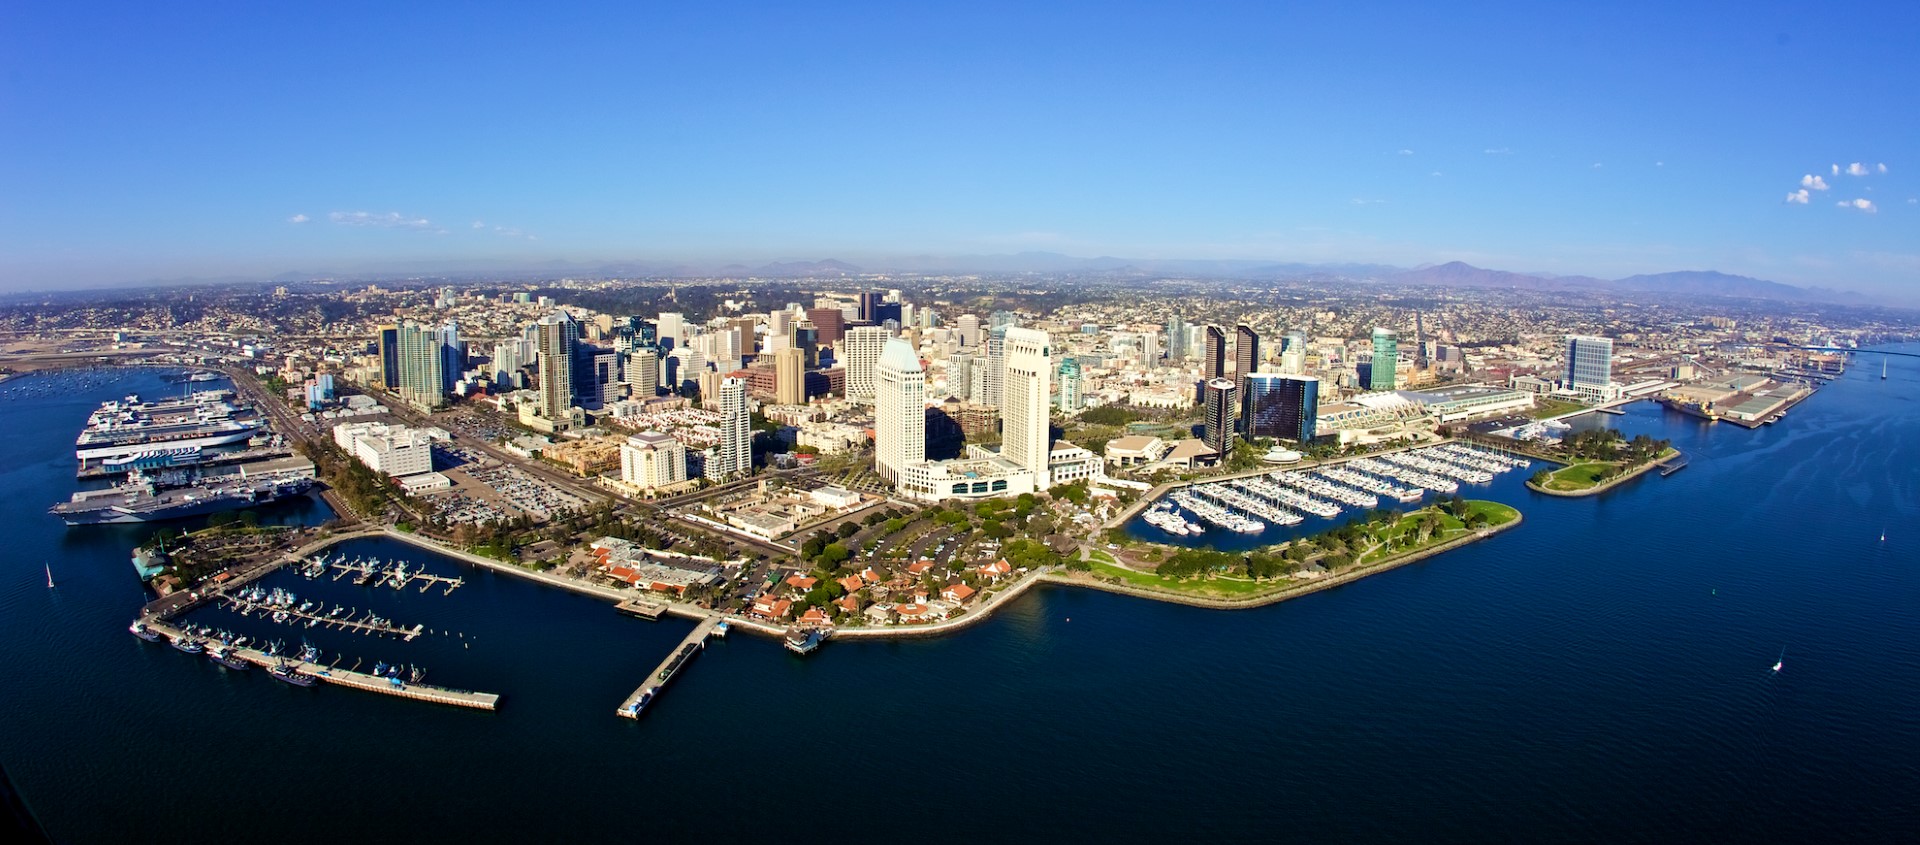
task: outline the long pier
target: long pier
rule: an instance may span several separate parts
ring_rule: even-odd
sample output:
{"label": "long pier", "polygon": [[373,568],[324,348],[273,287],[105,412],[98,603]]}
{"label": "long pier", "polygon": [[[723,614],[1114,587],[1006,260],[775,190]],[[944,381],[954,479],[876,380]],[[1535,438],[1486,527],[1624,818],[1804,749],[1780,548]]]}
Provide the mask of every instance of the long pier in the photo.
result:
{"label": "long pier", "polygon": [[265,611],[267,615],[285,611],[291,618],[303,621],[310,621],[329,627],[372,635],[392,635],[409,642],[424,631],[424,626],[418,624],[411,628],[378,624],[352,618],[333,617],[299,611],[293,608],[275,607],[238,598],[230,594],[220,596],[229,603],[229,608],[245,615],[250,615],[257,610]]}
{"label": "long pier", "polygon": [[[474,709],[495,710],[500,698],[498,694],[460,690],[417,683],[395,683],[394,679],[287,658],[286,662],[297,672],[327,683],[411,699]],[[263,668],[273,668],[283,660],[255,649],[235,648],[229,651],[232,655]],[[187,636],[185,632],[167,622],[150,617],[141,621],[149,629],[175,641]]]}
{"label": "long pier", "polygon": [[635,706],[644,698],[650,703],[667,684],[685,670],[686,662],[704,648],[706,640],[721,620],[716,616],[709,616],[701,620],[690,633],[670,652],[668,656],[617,708],[616,714],[624,718],[637,719],[644,707]]}
{"label": "long pier", "polygon": [[373,586],[389,586],[396,590],[403,589],[414,581],[422,582],[419,592],[423,593],[436,584],[446,584],[445,594],[449,594],[456,588],[464,584],[464,578],[434,575],[421,571],[408,571],[399,567],[380,567],[377,561],[361,562],[334,562],[326,565],[336,571],[331,580],[337,581],[351,573],[357,574],[354,584],[363,585],[378,576],[380,580],[374,581]]}

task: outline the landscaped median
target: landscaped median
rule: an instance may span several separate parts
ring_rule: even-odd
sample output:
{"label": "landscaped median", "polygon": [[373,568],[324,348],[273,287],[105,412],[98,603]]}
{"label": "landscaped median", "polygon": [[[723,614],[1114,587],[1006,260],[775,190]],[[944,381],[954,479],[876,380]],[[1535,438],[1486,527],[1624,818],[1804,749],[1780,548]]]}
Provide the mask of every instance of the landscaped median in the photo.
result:
{"label": "landscaped median", "polygon": [[1230,609],[1263,606],[1343,584],[1425,558],[1510,528],[1523,521],[1520,512],[1509,506],[1491,501],[1467,500],[1456,514],[1436,504],[1401,516],[1390,524],[1371,521],[1352,533],[1351,554],[1326,552],[1307,561],[1322,565],[1334,564],[1332,571],[1315,576],[1294,575],[1265,579],[1215,573],[1185,577],[1170,577],[1121,565],[1113,556],[1099,549],[1088,552],[1086,571],[1048,574],[1048,581],[1197,606]]}

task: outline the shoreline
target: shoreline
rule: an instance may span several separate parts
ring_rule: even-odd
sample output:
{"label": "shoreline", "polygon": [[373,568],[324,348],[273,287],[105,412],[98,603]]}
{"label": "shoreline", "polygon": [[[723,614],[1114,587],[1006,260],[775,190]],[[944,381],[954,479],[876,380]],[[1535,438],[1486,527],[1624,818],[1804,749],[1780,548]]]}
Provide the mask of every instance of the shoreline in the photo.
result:
{"label": "shoreline", "polygon": [[1661,467],[1674,460],[1684,458],[1686,454],[1674,449],[1674,454],[1655,460],[1649,461],[1606,481],[1588,488],[1568,491],[1554,490],[1537,485],[1530,479],[1525,482],[1527,488],[1536,493],[1563,498],[1578,498],[1598,495],[1620,485],[1638,478],[1650,471]]}
{"label": "shoreline", "polygon": [[1048,582],[1208,609],[1229,610],[1245,610],[1267,606],[1357,581],[1369,576],[1389,571],[1491,537],[1521,524],[1525,517],[1516,508],[1516,517],[1508,522],[1393,558],[1274,592],[1241,599],[1220,599],[1188,595],[1100,581],[1091,576],[1048,574],[1042,577]]}

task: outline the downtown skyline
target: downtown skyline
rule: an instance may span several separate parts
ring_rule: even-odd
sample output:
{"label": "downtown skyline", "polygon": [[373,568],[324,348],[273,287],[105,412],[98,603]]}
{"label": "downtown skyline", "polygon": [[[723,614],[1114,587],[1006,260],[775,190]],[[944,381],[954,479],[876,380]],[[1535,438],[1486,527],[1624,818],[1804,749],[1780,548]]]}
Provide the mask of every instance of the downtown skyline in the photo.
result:
{"label": "downtown skyline", "polygon": [[1902,39],[1917,13],[1895,4],[1745,10],[1737,21],[1710,10],[1553,10],[1479,3],[1447,12],[1411,8],[1370,16],[1240,5],[1172,12],[1147,6],[976,7],[940,12],[845,5],[831,11],[579,9],[541,17],[431,5],[334,15],[306,10],[199,11],[130,6],[104,19],[52,7],[24,10],[1,39],[11,130],[0,139],[0,290],[109,286],[172,278],[265,278],[288,272],[401,272],[635,261],[717,264],[836,258],[870,269],[915,256],[1020,254],[1412,266],[1456,260],[1502,270],[1607,276],[1703,268],[1914,302],[1920,181],[1911,176],[1913,66]]}

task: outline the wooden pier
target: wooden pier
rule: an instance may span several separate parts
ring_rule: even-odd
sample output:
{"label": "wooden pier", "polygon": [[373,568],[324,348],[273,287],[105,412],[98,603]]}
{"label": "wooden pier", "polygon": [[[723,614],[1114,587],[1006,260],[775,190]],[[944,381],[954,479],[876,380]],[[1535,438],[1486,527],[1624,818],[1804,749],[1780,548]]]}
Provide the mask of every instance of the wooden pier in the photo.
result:
{"label": "wooden pier", "polygon": [[284,611],[294,620],[311,621],[320,626],[372,635],[391,635],[410,642],[424,631],[424,626],[418,624],[410,628],[387,625],[375,624],[350,617],[336,617],[301,612],[294,608],[276,607],[249,601],[230,595],[221,595],[231,610],[249,616],[256,610],[263,611],[265,616]]}
{"label": "wooden pier", "polygon": [[374,586],[389,586],[397,590],[402,589],[415,582],[420,582],[420,592],[424,592],[435,585],[442,584],[446,585],[445,594],[449,594],[464,583],[464,578],[434,575],[423,572],[402,571],[395,567],[381,567],[374,561],[359,563],[341,561],[328,564],[329,568],[337,570],[332,579],[336,581],[350,573],[355,574],[355,585],[364,585],[372,580]]}
{"label": "wooden pier", "polygon": [[655,700],[668,683],[686,670],[686,661],[703,649],[706,641],[721,620],[718,616],[709,616],[702,619],[696,626],[621,704],[615,714],[628,719],[637,719],[642,711],[634,706],[651,692]]}
{"label": "wooden pier", "polygon": [[[416,683],[395,683],[394,679],[287,658],[286,662],[299,674],[308,675],[326,683],[422,701],[490,711],[496,709],[500,696],[496,694],[461,690]],[[271,668],[281,663],[281,659],[255,649],[233,648],[229,652],[236,657],[264,668]],[[186,636],[185,632],[164,621],[148,618],[141,622],[155,632],[176,641]]]}

